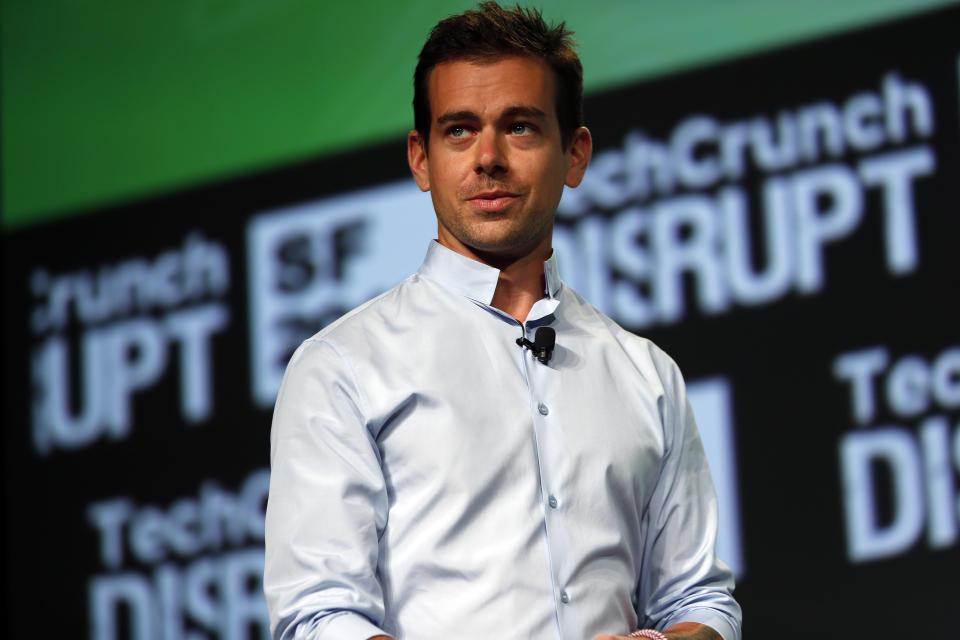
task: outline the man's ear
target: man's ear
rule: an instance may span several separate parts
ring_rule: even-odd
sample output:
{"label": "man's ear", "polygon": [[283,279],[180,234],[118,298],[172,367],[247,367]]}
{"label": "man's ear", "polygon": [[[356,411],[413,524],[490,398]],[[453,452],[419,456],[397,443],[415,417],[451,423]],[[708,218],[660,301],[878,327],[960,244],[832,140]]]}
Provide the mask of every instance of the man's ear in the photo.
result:
{"label": "man's ear", "polygon": [[567,157],[567,169],[564,184],[572,188],[580,184],[590,160],[592,152],[592,136],[586,127],[581,126],[574,133],[569,147],[565,153]]}
{"label": "man's ear", "polygon": [[428,171],[428,159],[426,149],[426,142],[416,129],[408,134],[408,162],[415,181],[420,189],[425,192],[430,190],[430,185]]}

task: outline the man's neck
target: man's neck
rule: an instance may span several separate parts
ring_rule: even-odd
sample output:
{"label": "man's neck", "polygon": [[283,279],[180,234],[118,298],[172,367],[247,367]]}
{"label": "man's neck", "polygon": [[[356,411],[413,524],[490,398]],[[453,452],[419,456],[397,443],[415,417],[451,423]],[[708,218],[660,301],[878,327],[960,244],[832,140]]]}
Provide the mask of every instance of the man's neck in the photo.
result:
{"label": "man's neck", "polygon": [[496,308],[508,314],[520,322],[524,322],[534,304],[544,296],[545,284],[544,261],[551,255],[548,248],[544,256],[540,251],[504,265],[492,265],[500,267],[500,274],[491,305]]}

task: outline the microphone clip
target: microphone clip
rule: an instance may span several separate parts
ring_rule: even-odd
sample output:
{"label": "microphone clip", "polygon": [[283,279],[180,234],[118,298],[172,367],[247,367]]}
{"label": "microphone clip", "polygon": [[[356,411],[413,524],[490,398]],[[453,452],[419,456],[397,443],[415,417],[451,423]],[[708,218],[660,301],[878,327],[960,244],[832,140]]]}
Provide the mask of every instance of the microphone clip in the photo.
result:
{"label": "microphone clip", "polygon": [[555,345],[556,334],[554,329],[549,327],[540,327],[536,331],[533,343],[524,337],[518,338],[516,341],[517,345],[523,347],[531,349],[539,362],[546,365],[552,356]]}

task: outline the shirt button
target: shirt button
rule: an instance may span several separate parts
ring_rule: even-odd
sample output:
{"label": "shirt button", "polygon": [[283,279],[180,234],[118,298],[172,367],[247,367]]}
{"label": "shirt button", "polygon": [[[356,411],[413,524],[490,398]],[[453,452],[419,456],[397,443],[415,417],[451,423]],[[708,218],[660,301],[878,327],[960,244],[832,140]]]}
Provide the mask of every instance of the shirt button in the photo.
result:
{"label": "shirt button", "polygon": [[556,509],[558,505],[558,501],[556,497],[552,495],[550,497],[549,495],[548,503],[551,508]]}
{"label": "shirt button", "polygon": [[541,402],[538,406],[538,410],[540,414],[544,416],[548,415],[549,411],[548,407],[543,403]]}
{"label": "shirt button", "polygon": [[560,593],[560,598],[561,602],[565,604],[569,603],[570,599],[568,593],[564,590],[563,589]]}

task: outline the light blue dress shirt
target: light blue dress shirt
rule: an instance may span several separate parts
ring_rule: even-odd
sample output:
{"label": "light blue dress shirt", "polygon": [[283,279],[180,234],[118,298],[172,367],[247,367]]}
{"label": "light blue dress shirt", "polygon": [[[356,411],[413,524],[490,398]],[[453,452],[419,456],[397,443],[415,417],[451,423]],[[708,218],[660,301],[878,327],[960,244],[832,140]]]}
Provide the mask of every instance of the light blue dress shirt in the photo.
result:
{"label": "light blue dress shirt", "polygon": [[[715,493],[680,373],[674,362],[649,341],[625,331],[560,282],[554,257],[545,263],[546,291],[523,324],[491,306],[499,271],[432,243],[420,270],[393,289],[347,314],[302,344],[289,363],[276,404],[271,437],[272,473],[266,520],[265,590],[275,638],[362,640],[382,633],[400,640],[478,639],[591,640],[600,633],[627,633],[638,627],[666,628],[682,620],[709,624],[727,640],[740,640],[740,608],[732,597],[733,577],[713,553],[718,520]],[[546,325],[556,330],[556,349],[547,366],[515,342]]]}

